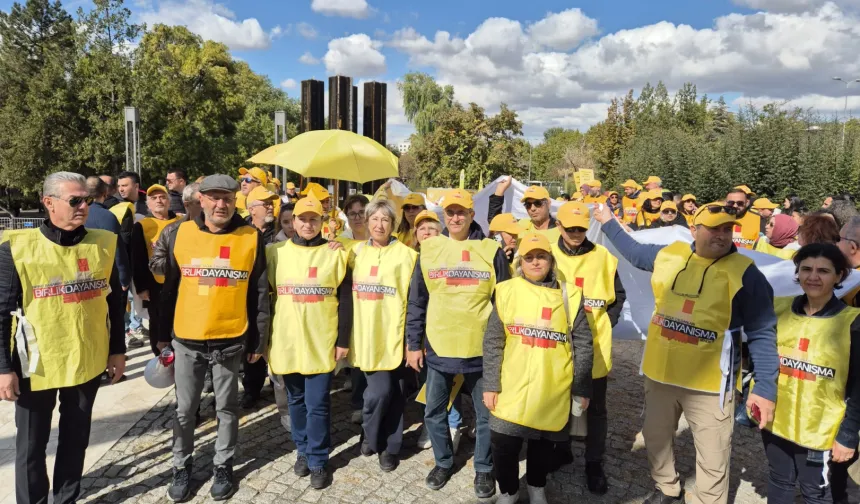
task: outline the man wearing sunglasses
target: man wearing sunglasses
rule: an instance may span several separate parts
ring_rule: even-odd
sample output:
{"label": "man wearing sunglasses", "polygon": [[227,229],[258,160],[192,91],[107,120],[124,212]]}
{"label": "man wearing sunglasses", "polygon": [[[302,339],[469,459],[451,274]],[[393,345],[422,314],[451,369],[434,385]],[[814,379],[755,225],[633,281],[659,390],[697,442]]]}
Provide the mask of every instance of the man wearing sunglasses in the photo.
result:
{"label": "man wearing sunglasses", "polygon": [[604,203],[607,198],[601,194],[602,184],[599,180],[594,180],[582,184],[581,191],[584,196],[584,203],[589,204],[600,203]]}
{"label": "man wearing sunglasses", "polygon": [[239,169],[240,179],[240,191],[236,196],[236,210],[239,215],[244,218],[249,216],[246,205],[246,199],[249,193],[254,189],[268,183],[268,176],[266,172],[260,168],[254,168],[248,169],[243,167]]}
{"label": "man wearing sunglasses", "polygon": [[631,224],[635,222],[637,216],[642,206],[643,201],[641,187],[636,181],[629,179],[621,185],[625,194],[622,199],[623,217],[623,222],[627,224]]}
{"label": "man wearing sunglasses", "polygon": [[736,208],[719,203],[710,203],[697,209],[690,228],[694,241],[692,245],[680,242],[665,246],[639,243],[622,229],[605,206],[595,213],[596,220],[603,224],[602,230],[620,253],[637,268],[652,272],[651,282],[655,301],[655,309],[649,326],[642,366],[645,377],[645,416],[643,434],[656,490],[643,502],[650,504],[683,502],[683,492],[675,465],[673,444],[679,416],[683,412],[690,425],[696,447],[696,495],[692,501],[703,504],[726,503],[728,499],[728,473],[734,415],[734,384],[741,366],[741,328],[747,337],[750,358],[755,372],[756,386],[745,405],[760,416],[760,425],[766,425],[773,419],[779,363],[777,350],[772,288],[752,260],[738,253],[732,242],[732,234],[736,221]]}
{"label": "man wearing sunglasses", "polygon": [[736,212],[736,224],[733,230],[733,234],[732,238],[733,242],[738,248],[753,249],[755,242],[761,234],[766,232],[766,227],[767,219],[763,219],[760,215],[749,211],[751,203],[749,199],[750,190],[745,186],[738,186],[728,192],[725,203],[727,207],[733,207]]}
{"label": "man wearing sunglasses", "polygon": [[[608,418],[606,403],[608,375],[612,367],[612,329],[617,323],[627,296],[617,271],[618,260],[604,247],[588,240],[586,233],[590,226],[590,216],[588,208],[584,203],[568,202],[559,209],[557,216],[557,224],[561,237],[552,247],[552,253],[556,260],[558,269],[567,285],[572,301],[576,290],[582,291],[584,308],[593,336],[594,355],[592,373],[592,392],[590,405],[586,411],[588,425],[585,454],[587,486],[590,492],[600,495],[607,493],[608,486],[602,463],[606,445]],[[573,463],[569,442],[558,453],[560,457],[559,463]]]}
{"label": "man wearing sunglasses", "polygon": [[664,201],[660,207],[660,218],[653,221],[649,228],[655,228],[666,227],[676,225],[686,228],[690,227],[683,215],[679,214],[676,203],[669,201]]}
{"label": "man wearing sunglasses", "polygon": [[546,188],[539,186],[529,186],[523,194],[521,201],[529,217],[520,220],[519,224],[523,231],[523,235],[529,232],[535,232],[546,235],[552,244],[560,237],[556,225],[556,220],[550,213],[551,206],[549,193]]}
{"label": "man wearing sunglasses", "polygon": [[[66,504],[77,501],[90,433],[93,407],[103,372],[107,369],[112,383],[117,383],[125,371],[126,351],[123,331],[124,295],[114,263],[118,236],[107,230],[85,228],[88,194],[83,175],[58,171],[48,176],[44,182],[42,202],[48,215],[39,229],[5,231],[0,249],[0,400],[15,401],[16,442],[15,483],[18,502],[47,502],[52,484],[54,502]],[[59,433],[53,479],[49,482],[46,464],[46,450],[52,431],[52,414],[59,396],[60,406]],[[17,335],[11,328],[13,311],[17,316]]]}
{"label": "man wearing sunglasses", "polygon": [[461,188],[448,191],[442,201],[446,228],[442,236],[427,238],[421,245],[421,252],[410,283],[406,318],[407,360],[409,366],[419,373],[425,364],[425,349],[427,370],[425,421],[435,458],[435,466],[425,479],[426,486],[434,490],[442,489],[453,474],[453,446],[448,423],[448,404],[455,377],[459,373],[464,376],[463,389],[471,394],[476,414],[476,440],[474,460],[475,471],[474,488],[478,498],[488,498],[495,494],[495,482],[490,447],[489,411],[483,401],[483,337],[492,309],[491,302],[495,285],[510,278],[508,262],[498,242],[486,238],[480,226],[474,222],[474,206],[471,194]]}

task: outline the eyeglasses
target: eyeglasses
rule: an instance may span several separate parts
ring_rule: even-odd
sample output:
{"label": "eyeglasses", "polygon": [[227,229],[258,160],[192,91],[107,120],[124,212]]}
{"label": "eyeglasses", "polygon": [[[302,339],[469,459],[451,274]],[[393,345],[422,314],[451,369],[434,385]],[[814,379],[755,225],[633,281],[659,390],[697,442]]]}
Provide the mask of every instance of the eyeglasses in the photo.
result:
{"label": "eyeglasses", "polygon": [[543,206],[544,202],[543,200],[535,200],[531,201],[527,201],[523,204],[527,211],[533,207],[537,208],[541,208]]}
{"label": "eyeglasses", "polygon": [[273,208],[274,204],[270,201],[257,201],[253,203],[247,208],[262,207],[269,208]]}
{"label": "eyeglasses", "polygon": [[564,227],[565,232],[570,233],[583,233],[587,231],[586,229],[582,227],[575,226],[573,227]]}
{"label": "eyeglasses", "polygon": [[859,248],[860,248],[860,242],[856,241],[856,240],[841,236],[839,237],[839,241],[847,241],[852,243]]}
{"label": "eyeglasses", "polygon": [[72,208],[76,208],[80,206],[84,203],[88,205],[93,202],[93,197],[88,197],[75,196],[68,199],[67,200],[56,196],[50,196],[50,197],[64,201]]}
{"label": "eyeglasses", "polygon": [[218,195],[211,195],[208,193],[202,193],[208,199],[215,202],[222,202],[228,205],[235,203],[235,198],[232,194]]}
{"label": "eyeglasses", "polygon": [[362,218],[364,214],[363,212],[350,212],[346,214],[348,218],[352,220],[356,220]]}
{"label": "eyeglasses", "polygon": [[405,205],[402,207],[404,211],[408,212],[417,211],[421,209],[421,207],[416,205]]}

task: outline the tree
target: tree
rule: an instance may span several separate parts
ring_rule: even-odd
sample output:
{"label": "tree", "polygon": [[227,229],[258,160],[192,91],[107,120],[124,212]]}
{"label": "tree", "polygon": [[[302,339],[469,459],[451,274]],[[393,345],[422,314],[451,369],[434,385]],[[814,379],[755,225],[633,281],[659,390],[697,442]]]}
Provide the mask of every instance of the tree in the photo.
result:
{"label": "tree", "polygon": [[454,102],[454,89],[450,85],[443,87],[436,83],[434,79],[426,73],[416,72],[410,72],[405,75],[402,81],[398,82],[397,86],[402,95],[404,110],[406,117],[415,127],[418,134],[422,135],[432,132],[435,128],[440,114],[453,106]]}

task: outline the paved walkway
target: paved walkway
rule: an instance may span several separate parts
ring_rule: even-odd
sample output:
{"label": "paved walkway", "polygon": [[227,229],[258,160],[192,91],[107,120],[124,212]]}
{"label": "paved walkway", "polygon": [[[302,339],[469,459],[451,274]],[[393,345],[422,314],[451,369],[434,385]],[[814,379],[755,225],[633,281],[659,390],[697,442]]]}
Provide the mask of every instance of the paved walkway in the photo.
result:
{"label": "paved walkway", "polygon": [[[464,436],[456,460],[459,471],[442,491],[428,490],[422,481],[433,465],[432,450],[420,451],[415,449],[420,418],[418,409],[413,403],[407,411],[406,423],[409,427],[401,463],[397,471],[387,474],[380,472],[375,457],[365,458],[359,454],[359,426],[350,423],[349,393],[338,388],[334,391],[332,423],[334,483],[324,491],[309,489],[307,478],[299,479],[292,472],[296,448],[280,424],[268,385],[259,409],[243,416],[240,427],[241,445],[234,469],[241,488],[231,501],[259,504],[278,502],[398,504],[477,503],[472,487],[473,473],[470,456],[475,443]],[[551,476],[547,491],[551,502],[639,503],[650,490],[646,456],[638,431],[641,425],[642,383],[637,371],[642,347],[641,342],[615,342],[615,365],[609,385],[608,407],[611,415],[606,466],[610,484],[610,493],[600,499],[589,494],[584,484],[582,446],[575,445],[576,462]],[[89,453],[82,502],[100,503],[129,502],[152,503],[168,502],[165,495],[171,473],[170,458],[174,396],[170,393],[162,398],[109,450]],[[767,464],[757,432],[739,426],[735,433],[731,471],[731,503],[764,503]],[[209,502],[216,423],[214,419],[213,398],[210,394],[203,402],[204,421],[197,429],[194,502]],[[691,436],[682,417],[677,440],[677,466],[689,488],[694,484],[695,454]],[[103,389],[99,396],[99,412],[129,408],[133,399],[107,398],[110,389]],[[131,387],[137,395],[149,389],[138,374],[133,379],[114,388]],[[8,472],[10,463],[4,457],[0,469]],[[851,502],[858,502],[860,494],[855,486]],[[470,407],[466,407],[467,422],[472,416]],[[344,381],[338,377],[335,382],[339,387]],[[9,440],[9,434],[3,434],[0,439]],[[99,429],[94,427],[93,436],[98,436]],[[521,474],[526,471],[522,461]]]}

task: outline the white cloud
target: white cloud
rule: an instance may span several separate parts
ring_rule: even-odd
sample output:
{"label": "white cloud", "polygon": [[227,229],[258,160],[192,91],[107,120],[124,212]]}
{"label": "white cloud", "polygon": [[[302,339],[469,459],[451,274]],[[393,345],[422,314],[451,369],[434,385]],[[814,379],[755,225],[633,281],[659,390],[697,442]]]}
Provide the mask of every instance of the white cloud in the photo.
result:
{"label": "white cloud", "polygon": [[321,62],[319,59],[314,57],[310,52],[306,52],[299,58],[299,62],[308,65],[317,65]]}
{"label": "white cloud", "polygon": [[332,74],[340,74],[355,77],[367,77],[382,74],[386,71],[385,57],[379,50],[382,46],[381,42],[372,40],[368,35],[361,33],[351,35],[347,37],[335,39],[329,42],[328,51],[323,58],[327,71]]}
{"label": "white cloud", "polygon": [[[757,107],[776,102],[783,103],[783,108],[791,108],[798,107],[804,109],[811,109],[816,112],[827,115],[837,115],[840,119],[843,118],[846,102],[844,96],[827,96],[819,94],[807,94],[790,99],[778,98],[768,96],[742,96],[733,100],[731,104],[737,107],[742,107],[750,104]],[[860,109],[860,96],[849,96],[847,102],[847,113],[853,117],[857,117],[858,109]],[[858,92],[855,88],[854,93]]]}
{"label": "white cloud", "polygon": [[367,18],[371,14],[371,9],[366,0],[312,0],[311,8],[315,12],[330,16],[349,17],[359,19]]}
{"label": "white cloud", "polygon": [[280,83],[280,86],[285,89],[292,89],[296,88],[297,84],[297,83],[294,79],[290,78],[288,78]]}
{"label": "white cloud", "polygon": [[549,13],[545,18],[530,26],[528,30],[529,34],[534,41],[550,49],[561,51],[568,51],[578,46],[582,41],[599,33],[597,21],[583,14],[579,7],[558,13]]}
{"label": "white cloud", "polygon": [[296,26],[297,33],[304,38],[308,39],[312,39],[316,38],[318,34],[316,30],[313,26],[308,23],[304,22],[299,22]]}
{"label": "white cloud", "polygon": [[179,1],[169,0],[160,2],[155,7],[151,6],[139,14],[140,20],[150,25],[158,23],[169,25],[185,25],[191,31],[206,39],[224,43],[232,50],[245,50],[266,49],[270,47],[272,38],[282,35],[282,29],[278,25],[268,34],[255,17],[237,21],[235,14],[225,6],[210,0],[195,0]]}
{"label": "white cloud", "polygon": [[732,0],[735,4],[753,9],[772,12],[795,13],[812,11],[828,3],[833,3],[842,7],[850,8],[855,7],[860,7],[860,0]]}

